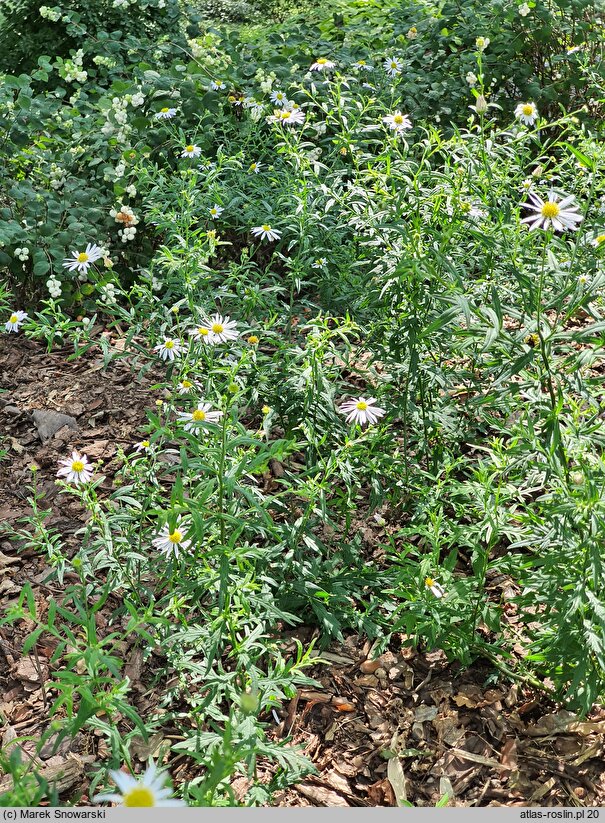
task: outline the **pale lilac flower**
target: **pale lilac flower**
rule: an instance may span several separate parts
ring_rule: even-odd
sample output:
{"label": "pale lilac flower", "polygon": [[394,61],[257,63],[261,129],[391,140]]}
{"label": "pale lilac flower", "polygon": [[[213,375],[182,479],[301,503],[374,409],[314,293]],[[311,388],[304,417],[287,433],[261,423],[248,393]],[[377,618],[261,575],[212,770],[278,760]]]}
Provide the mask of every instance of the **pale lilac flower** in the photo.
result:
{"label": "pale lilac flower", "polygon": [[376,398],[368,398],[360,397],[344,402],[340,408],[341,413],[348,415],[346,419],[347,423],[355,422],[363,426],[368,423],[374,424],[385,414],[385,410],[376,406]]}
{"label": "pale lilac flower", "polygon": [[59,461],[61,467],[57,473],[57,477],[64,477],[67,483],[72,483],[76,485],[88,483],[93,475],[93,468],[85,454],[80,455],[75,449],[70,458]]}

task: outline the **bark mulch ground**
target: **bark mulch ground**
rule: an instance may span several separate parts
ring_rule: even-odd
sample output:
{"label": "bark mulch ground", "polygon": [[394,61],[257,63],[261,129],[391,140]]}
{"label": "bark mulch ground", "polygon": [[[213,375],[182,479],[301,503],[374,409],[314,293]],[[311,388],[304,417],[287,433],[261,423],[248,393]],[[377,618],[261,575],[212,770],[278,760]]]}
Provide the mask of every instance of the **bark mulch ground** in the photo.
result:
{"label": "bark mulch ground", "polygon": [[[447,793],[450,805],[496,805],[597,806],[605,803],[605,768],[603,764],[605,708],[595,708],[588,718],[580,719],[523,685],[505,683],[488,663],[476,663],[466,670],[448,663],[442,652],[418,653],[403,644],[373,661],[369,641],[352,634],[344,644],[333,644],[312,673],[318,683],[316,690],[302,690],[282,711],[270,732],[276,739],[290,737],[311,759],[319,772],[274,798],[282,806],[392,806],[406,802],[419,806],[435,804]],[[15,603],[25,582],[30,582],[38,603],[61,602],[63,587],[48,578],[52,570],[46,557],[25,546],[15,533],[28,525],[33,464],[44,508],[51,510],[46,525],[59,531],[68,546],[83,524],[84,513],[77,501],[59,493],[55,481],[58,461],[74,448],[103,463],[104,482],[99,494],[112,490],[112,477],[119,466],[118,447],[130,448],[141,437],[139,429],[158,394],[151,389],[153,374],[137,380],[126,359],[112,361],[106,369],[98,350],[68,361],[71,348],[47,353],[44,347],[21,336],[1,335],[0,344],[0,448],[8,451],[0,466],[0,596],[3,611]],[[18,744],[30,758],[49,723],[48,707],[53,697],[46,688],[54,649],[43,637],[28,655],[22,655],[23,638],[32,626],[22,625],[0,627],[0,732],[3,748]],[[49,744],[37,754],[36,767],[49,781],[56,781],[62,803],[88,804],[87,771],[107,755],[103,737],[85,730],[74,741],[65,741],[57,751]],[[191,765],[180,756],[168,762],[175,782],[194,777]],[[56,428],[60,422],[48,412],[62,413],[74,418],[42,443],[39,420]],[[131,679],[148,680],[134,656],[125,656]],[[248,784],[244,777],[233,779],[235,796],[243,797]],[[141,689],[138,709],[160,703]],[[295,632],[305,643],[311,639],[313,628]],[[141,739],[140,766],[151,752]],[[10,787],[10,778],[0,776],[0,792]],[[286,649],[294,633],[283,636]]]}

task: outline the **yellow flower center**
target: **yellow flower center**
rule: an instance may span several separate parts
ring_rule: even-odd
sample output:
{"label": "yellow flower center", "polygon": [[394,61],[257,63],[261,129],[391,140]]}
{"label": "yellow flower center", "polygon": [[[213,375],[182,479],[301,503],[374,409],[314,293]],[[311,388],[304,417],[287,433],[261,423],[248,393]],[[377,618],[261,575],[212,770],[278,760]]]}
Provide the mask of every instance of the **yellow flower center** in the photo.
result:
{"label": "yellow flower center", "polygon": [[206,417],[206,413],[202,410],[201,409],[197,409],[193,411],[192,415],[192,419],[195,421],[205,421]]}
{"label": "yellow flower center", "polygon": [[529,104],[526,104],[522,106],[522,111],[525,116],[529,116],[533,115],[534,111],[534,110],[533,106]]}
{"label": "yellow flower center", "polygon": [[291,114],[291,112],[289,111],[282,111],[280,117],[281,115],[281,119],[286,120],[290,118]]}
{"label": "yellow flower center", "polygon": [[434,581],[432,578],[428,577],[425,580],[425,585],[430,588],[431,587],[434,585]]}
{"label": "yellow flower center", "polygon": [[18,317],[16,314],[12,314],[9,319],[9,322],[13,324],[18,322]]}
{"label": "yellow flower center", "polygon": [[366,65],[366,61],[364,60],[359,60],[357,64],[357,65],[362,66]]}
{"label": "yellow flower center", "polygon": [[149,448],[150,444],[150,441],[148,440],[144,440],[141,442],[141,446],[144,448]]}
{"label": "yellow flower center", "polygon": [[262,227],[263,231],[267,232],[270,231],[271,231],[271,226],[268,224],[263,224]]}
{"label": "yellow flower center", "polygon": [[83,471],[84,469],[84,463],[80,460],[76,460],[72,462],[71,467],[72,471],[79,473]]}
{"label": "yellow flower center", "polygon": [[77,261],[80,263],[84,263],[88,261],[89,260],[89,256],[87,253],[83,252],[78,254]]}
{"label": "yellow flower center", "polygon": [[[182,533],[176,528],[175,531],[169,534],[168,539],[171,543],[176,544],[180,543],[183,538]],[[140,804],[130,804],[133,805],[154,805],[152,804],[144,804],[138,803]]]}
{"label": "yellow flower center", "polygon": [[399,124],[403,123],[403,116],[400,114],[396,115],[395,115],[393,119],[394,123]]}
{"label": "yellow flower center", "polygon": [[545,202],[541,209],[541,213],[543,217],[551,219],[556,218],[560,212],[560,208],[558,204],[553,202]]}
{"label": "yellow flower center", "polygon": [[123,796],[123,806],[128,807],[152,807],[156,806],[155,797],[153,791],[148,787],[142,785],[134,787],[126,792]]}
{"label": "yellow flower center", "polygon": [[187,145],[186,148],[187,153],[192,153],[194,150],[194,146],[192,145]]}
{"label": "yellow flower center", "polygon": [[391,61],[390,66],[392,69],[396,69],[398,68],[398,64],[394,61]]}
{"label": "yellow flower center", "polygon": [[160,110],[162,114],[163,113],[167,113],[169,110],[169,108],[168,107],[164,107]]}
{"label": "yellow flower center", "polygon": [[600,234],[602,235],[597,236],[595,241],[597,245],[601,245],[601,244],[605,243],[605,234]]}
{"label": "yellow flower center", "polygon": [[250,335],[248,339],[248,343],[252,345],[258,344],[259,342],[259,338],[255,335]]}
{"label": "yellow flower center", "polygon": [[269,406],[265,405],[262,408],[262,413],[266,415],[270,413],[271,409]]}
{"label": "yellow flower center", "polygon": [[212,332],[216,334],[221,334],[224,330],[224,326],[221,324],[217,322],[212,325]]}
{"label": "yellow flower center", "polygon": [[197,330],[198,335],[202,336],[206,336],[209,334],[209,330],[207,328],[203,327],[199,327]]}
{"label": "yellow flower center", "polygon": [[249,169],[255,171],[257,167],[257,163],[251,163]]}
{"label": "yellow flower center", "polygon": [[318,58],[316,62],[321,65],[323,65],[327,63],[327,59],[325,58]]}
{"label": "yellow flower center", "polygon": [[356,404],[356,408],[361,411],[365,411],[368,407],[367,403],[363,401],[358,401]]}
{"label": "yellow flower center", "polygon": [[165,348],[170,350],[174,348],[174,341],[170,340],[166,340],[164,344]]}
{"label": "yellow flower center", "polygon": [[193,384],[192,382],[186,379],[183,379],[181,383],[182,388],[191,388]]}

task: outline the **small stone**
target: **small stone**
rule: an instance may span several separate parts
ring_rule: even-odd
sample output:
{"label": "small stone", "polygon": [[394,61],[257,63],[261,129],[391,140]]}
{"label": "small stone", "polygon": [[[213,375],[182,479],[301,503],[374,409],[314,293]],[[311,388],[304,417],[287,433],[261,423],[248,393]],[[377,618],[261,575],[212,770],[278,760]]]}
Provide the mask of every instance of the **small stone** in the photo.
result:
{"label": "small stone", "polygon": [[50,410],[34,410],[32,416],[42,442],[44,443],[51,439],[59,430],[66,426],[72,429],[78,429],[78,423],[74,417]]}
{"label": "small stone", "polygon": [[360,668],[361,672],[365,674],[373,674],[381,665],[379,660],[366,660],[361,663]]}

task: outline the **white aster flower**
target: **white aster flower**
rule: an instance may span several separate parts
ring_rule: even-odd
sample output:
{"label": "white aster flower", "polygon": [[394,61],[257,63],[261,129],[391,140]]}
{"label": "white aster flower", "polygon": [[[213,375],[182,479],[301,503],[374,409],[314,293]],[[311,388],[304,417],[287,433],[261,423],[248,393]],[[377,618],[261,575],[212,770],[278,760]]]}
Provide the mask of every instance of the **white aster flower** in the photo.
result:
{"label": "white aster flower", "polygon": [[596,248],[599,248],[605,244],[605,233],[595,235],[590,244]]}
{"label": "white aster flower", "polygon": [[119,792],[101,794],[94,797],[94,803],[109,801],[125,807],[181,807],[186,805],[184,801],[171,799],[171,789],[163,787],[166,781],[166,772],[158,771],[156,764],[152,763],[145,772],[142,779],[138,779],[121,771],[111,769],[110,774],[119,791]]}
{"label": "white aster flower", "polygon": [[388,115],[383,118],[383,122],[388,125],[390,129],[395,131],[399,134],[411,128],[412,124],[409,116],[403,114],[397,110],[392,114]]}
{"label": "white aster flower", "polygon": [[177,112],[177,108],[164,107],[155,114],[155,119],[161,120],[162,119],[170,119],[174,117]]}
{"label": "white aster flower", "polygon": [[197,407],[193,412],[178,412],[178,417],[181,422],[186,421],[184,427],[185,431],[196,431],[203,427],[206,423],[217,423],[224,414],[220,411],[212,411],[210,403],[200,402]]}
{"label": "white aster flower", "polygon": [[284,108],[280,110],[275,110],[273,115],[269,117],[270,122],[276,122],[291,126],[303,124],[305,120],[305,114],[299,109]]}
{"label": "white aster flower", "polygon": [[225,209],[217,204],[213,204],[215,205],[209,209],[209,213],[212,219],[213,218],[219,218]]}
{"label": "white aster flower", "polygon": [[208,325],[198,325],[198,326],[189,330],[189,335],[193,337],[196,341],[211,345],[213,342],[213,338],[210,329]]}
{"label": "white aster flower", "polygon": [[192,144],[188,144],[181,153],[181,157],[186,158],[198,158],[201,154],[201,149],[199,146]]}
{"label": "white aster flower", "polygon": [[63,259],[63,267],[71,271],[77,270],[79,272],[86,273],[92,264],[103,256],[103,250],[95,244],[88,243],[84,252],[72,251],[72,257]]}
{"label": "white aster flower", "polygon": [[360,69],[358,70],[367,71],[373,71],[373,67],[366,62],[365,60],[361,59],[360,59],[353,64],[354,67]]}
{"label": "white aster flower", "polygon": [[164,361],[174,361],[176,356],[180,355],[181,343],[178,339],[169,338],[165,338],[163,342],[156,345],[154,349]]}
{"label": "white aster flower", "polygon": [[268,224],[263,224],[263,225],[251,228],[252,235],[261,239],[262,240],[267,240],[272,241],[279,240],[281,236],[280,232],[274,229]]}
{"label": "white aster flower", "polygon": [[395,57],[386,58],[383,64],[384,71],[391,77],[396,77],[401,71],[403,67],[403,63],[400,59]]}
{"label": "white aster flower", "polygon": [[324,57],[319,57],[310,67],[310,71],[326,71],[331,69],[335,67],[335,62],[331,61]]}
{"label": "white aster flower", "polygon": [[88,461],[88,457],[84,454],[80,455],[75,449],[70,458],[59,461],[61,467],[57,473],[57,477],[65,477],[66,482],[77,485],[86,483],[90,481],[93,471],[92,466]]}
{"label": "white aster flower", "polygon": [[8,320],[5,324],[5,328],[7,332],[18,332],[20,326],[28,317],[27,313],[21,310],[17,310],[11,314]]}
{"label": "white aster flower", "polygon": [[151,443],[149,440],[145,439],[136,444],[133,448],[137,453],[146,452],[151,451]]}
{"label": "white aster flower", "polygon": [[237,339],[238,335],[237,328],[237,322],[231,320],[229,316],[223,316],[217,313],[210,318],[207,323],[209,331],[209,343],[212,344],[222,343]]}
{"label": "white aster flower", "polygon": [[252,162],[250,165],[248,170],[253,173],[259,174],[261,168],[261,164],[257,162]]}
{"label": "white aster flower", "polygon": [[288,99],[285,92],[279,90],[275,90],[271,93],[270,98],[271,102],[281,107],[286,103]]}
{"label": "white aster flower", "polygon": [[165,525],[159,535],[152,540],[153,546],[168,557],[173,556],[178,559],[180,552],[188,550],[193,542],[185,539],[185,528],[179,518],[175,525],[174,530],[171,530],[168,524]]}
{"label": "white aster flower", "polygon": [[320,257],[322,258],[317,258],[313,263],[311,267],[314,269],[322,269],[326,266],[328,262],[326,258],[324,257]]}
{"label": "white aster flower", "polygon": [[363,426],[367,423],[375,424],[385,413],[383,409],[376,406],[376,398],[369,398],[361,397],[345,401],[340,408],[340,412],[346,415],[346,423],[356,422]]}
{"label": "white aster flower", "polygon": [[515,117],[526,125],[531,126],[535,123],[539,116],[539,114],[536,105],[532,101],[527,103],[519,103],[515,109]]}
{"label": "white aster flower", "polygon": [[428,576],[425,580],[425,585],[437,599],[441,599],[445,595],[445,591],[441,585],[433,579]]}
{"label": "white aster flower", "polygon": [[525,17],[529,14],[531,10],[529,5],[527,3],[523,3],[519,8],[518,11],[520,16]]}
{"label": "white aster flower", "polygon": [[474,86],[477,83],[478,79],[476,75],[471,71],[469,71],[466,75],[465,77],[466,81],[470,86]]}
{"label": "white aster flower", "polygon": [[531,202],[524,203],[522,207],[530,209],[535,213],[530,216],[522,219],[521,223],[528,223],[530,231],[539,228],[546,230],[551,227],[555,230],[560,231],[577,229],[579,223],[583,220],[583,216],[577,213],[579,207],[574,204],[575,197],[573,195],[561,196],[552,190],[548,196],[548,200],[544,201],[537,193],[529,193]]}
{"label": "white aster flower", "polygon": [[584,286],[588,284],[589,284],[591,279],[589,275],[585,274],[582,274],[578,276],[577,281],[580,286]]}
{"label": "white aster flower", "polygon": [[215,91],[222,90],[226,88],[226,84],[221,81],[212,81],[210,84],[210,88]]}
{"label": "white aster flower", "polygon": [[197,388],[196,384],[192,381],[184,377],[178,384],[177,388],[180,395],[190,394],[193,390]]}

